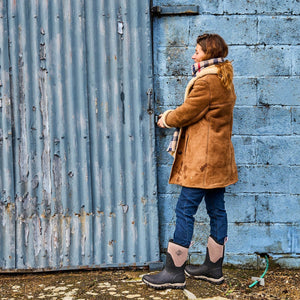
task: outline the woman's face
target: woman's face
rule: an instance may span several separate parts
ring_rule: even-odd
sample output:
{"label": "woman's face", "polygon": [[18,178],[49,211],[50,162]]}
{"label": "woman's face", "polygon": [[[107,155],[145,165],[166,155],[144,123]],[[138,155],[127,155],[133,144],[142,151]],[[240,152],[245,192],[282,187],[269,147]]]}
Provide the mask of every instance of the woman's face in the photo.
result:
{"label": "woman's face", "polygon": [[196,45],[194,56],[193,54],[192,59],[196,62],[194,63],[200,62],[204,60],[205,54],[202,49],[202,48],[198,43],[197,46]]}

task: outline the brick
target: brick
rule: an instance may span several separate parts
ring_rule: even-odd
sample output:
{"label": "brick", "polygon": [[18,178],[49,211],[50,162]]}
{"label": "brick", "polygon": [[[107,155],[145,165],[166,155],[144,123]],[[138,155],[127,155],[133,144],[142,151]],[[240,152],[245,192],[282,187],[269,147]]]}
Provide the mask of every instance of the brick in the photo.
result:
{"label": "brick", "polygon": [[153,25],[154,30],[153,32],[153,36],[155,47],[168,46],[187,46],[189,41],[189,26],[190,18],[186,16],[185,17],[173,16],[175,17],[161,18],[155,18]]}
{"label": "brick", "polygon": [[180,186],[172,184],[168,184],[171,168],[169,165],[159,165],[158,168],[158,189],[159,193],[164,194],[177,194],[180,192],[181,188]]}
{"label": "brick", "polygon": [[288,224],[260,224],[250,223],[248,224],[238,224],[240,225],[232,224],[229,225],[229,239],[226,245],[226,250],[228,253],[243,254],[243,253],[248,254],[257,252],[260,253],[292,253],[294,249],[291,246],[293,238],[290,236],[290,232],[293,226]]}
{"label": "brick", "polygon": [[163,252],[165,252],[167,248],[169,240],[174,238],[173,237],[175,228],[175,224],[171,224],[173,223],[169,224],[160,224],[160,236],[159,234],[160,242],[160,247]]}
{"label": "brick", "polygon": [[230,46],[229,59],[234,60],[233,64],[235,72],[235,75],[248,77],[283,76],[291,75],[292,71],[292,66],[291,68],[292,60],[290,46]]}
{"label": "brick", "polygon": [[178,197],[177,195],[165,194],[160,194],[158,203],[159,205],[159,220],[160,224],[175,224],[176,219],[175,210],[177,202]]}
{"label": "brick", "polygon": [[253,106],[257,104],[257,90],[256,92],[257,79],[255,78],[235,77],[234,78],[234,82],[235,90],[237,98],[236,101],[236,106]]}
{"label": "brick", "polygon": [[281,166],[239,166],[238,169],[239,181],[235,184],[228,187],[227,190],[230,193],[270,193],[268,192],[277,193],[282,193],[287,194],[291,192],[289,186],[291,181],[289,174],[291,170],[291,167]]}
{"label": "brick", "polygon": [[300,52],[299,50],[300,46],[296,46],[291,48],[292,50],[292,75],[300,75]]}
{"label": "brick", "polygon": [[200,13],[207,13],[218,14],[223,13],[223,1],[219,0],[205,0],[197,1],[197,3],[193,3],[193,1],[187,0],[154,0],[153,2],[153,6],[171,6],[180,5],[178,6],[185,5],[190,5],[194,4],[195,5],[199,5],[199,9]]}
{"label": "brick", "polygon": [[233,133],[236,135],[282,135],[291,134],[292,130],[291,123],[291,113],[290,109],[283,107],[235,107],[234,112]]}
{"label": "brick", "polygon": [[155,75],[166,76],[181,76],[185,75],[191,76],[191,67],[193,63],[191,58],[194,52],[194,48],[176,47],[161,47],[158,48],[155,56],[157,56],[157,61],[154,62],[155,68]]}
{"label": "brick", "polygon": [[261,44],[267,44],[272,45],[281,44],[292,45],[299,44],[300,16],[263,16],[258,18],[258,42]]}
{"label": "brick", "polygon": [[192,76],[183,76],[169,77],[171,76],[165,77],[161,77],[157,76],[155,79],[156,104],[157,105],[162,105],[177,105],[175,106],[182,104],[184,100],[185,88]]}
{"label": "brick", "polygon": [[[197,2],[197,5],[201,6],[199,8],[200,13],[220,14],[224,13],[223,12],[223,1],[221,0],[204,0]],[[191,1],[187,0],[187,3],[191,3]],[[180,1],[181,3],[181,0]]]}
{"label": "brick", "polygon": [[256,254],[239,254],[225,253],[224,262],[223,262],[226,267],[226,265],[230,266],[234,265],[235,266],[240,266],[244,269],[247,268],[254,269],[252,268],[260,269],[264,269],[266,265],[265,260],[266,259],[260,259],[260,257]]}
{"label": "brick", "polygon": [[192,18],[190,25],[190,38],[189,45],[191,46],[196,45],[197,36],[204,32],[217,33],[222,36],[228,45],[233,44],[245,44],[250,45],[257,44],[258,39],[257,32],[257,16],[226,16],[202,15]]}
{"label": "brick", "polygon": [[280,105],[299,105],[300,93],[300,77],[270,77],[266,78],[262,78],[258,79],[258,95],[259,103],[263,104]]}
{"label": "brick", "polygon": [[256,164],[257,157],[256,156],[256,139],[255,137],[247,136],[234,136],[232,137],[232,141],[235,151],[235,155],[236,163],[239,165],[245,164],[249,165],[250,164]]}
{"label": "brick", "polygon": [[291,136],[287,136],[277,137],[271,136],[273,137],[261,137],[257,139],[257,158],[258,164],[283,165],[300,165],[300,141],[299,137]]}
{"label": "brick", "polygon": [[296,253],[300,254],[300,228],[299,221],[296,223],[298,224],[293,226],[291,232],[292,230],[291,234],[293,238],[293,252]]}
{"label": "brick", "polygon": [[277,223],[299,223],[300,200],[299,196],[291,195],[287,194],[281,195],[274,195],[262,194],[257,196],[256,209],[256,221],[264,223],[268,222]]}
{"label": "brick", "polygon": [[292,124],[293,132],[294,134],[298,134],[299,136],[300,132],[300,107],[294,107],[292,110]]}
{"label": "brick", "polygon": [[297,0],[290,0],[282,1],[272,0],[244,1],[228,0],[224,0],[224,12],[231,14],[300,14],[299,4]]}
{"label": "brick", "polygon": [[286,174],[289,174],[289,192],[292,194],[296,194],[300,195],[300,186],[299,182],[300,174],[300,167],[296,166],[298,167],[290,167],[289,171],[290,172]]}
{"label": "brick", "polygon": [[228,220],[228,223],[243,222],[243,223],[248,222],[254,222],[255,220],[255,195],[251,194],[232,194],[226,193],[225,196],[225,201]]}
{"label": "brick", "polygon": [[277,258],[276,257],[274,258],[273,256],[273,261],[277,264],[281,266],[282,268],[287,269],[299,269],[300,267],[300,260],[299,255],[294,257],[287,256],[281,255]]}
{"label": "brick", "polygon": [[271,193],[296,194],[300,194],[300,187],[299,183],[300,173],[300,167],[296,166],[292,167],[284,166],[271,166],[266,165],[262,166],[255,166],[251,167],[247,166],[238,166],[239,181],[235,184],[227,187],[227,192],[232,193]]}

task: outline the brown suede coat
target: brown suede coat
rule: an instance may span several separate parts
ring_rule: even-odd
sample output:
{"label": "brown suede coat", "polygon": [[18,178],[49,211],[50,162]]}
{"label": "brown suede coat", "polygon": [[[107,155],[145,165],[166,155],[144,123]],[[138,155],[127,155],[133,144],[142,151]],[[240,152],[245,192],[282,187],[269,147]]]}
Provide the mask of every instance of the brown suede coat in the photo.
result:
{"label": "brown suede coat", "polygon": [[183,186],[207,189],[224,187],[237,182],[238,178],[233,146],[231,141],[233,118],[233,110],[236,97],[233,85],[231,90],[226,90],[217,74],[209,74],[196,79],[186,92],[186,97],[185,102],[174,110],[167,113],[164,120],[169,127],[181,127],[178,146],[175,155],[170,177],[169,183]]}

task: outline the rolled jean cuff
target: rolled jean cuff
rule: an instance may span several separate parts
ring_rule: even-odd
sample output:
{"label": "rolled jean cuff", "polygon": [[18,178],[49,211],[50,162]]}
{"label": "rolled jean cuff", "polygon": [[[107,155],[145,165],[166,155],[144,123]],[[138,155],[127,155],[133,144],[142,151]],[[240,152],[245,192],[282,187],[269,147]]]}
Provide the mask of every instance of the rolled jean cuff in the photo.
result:
{"label": "rolled jean cuff", "polygon": [[176,240],[175,236],[174,235],[173,242],[174,243],[183,247],[188,248],[190,247],[190,242],[186,242],[181,239],[180,240]]}
{"label": "rolled jean cuff", "polygon": [[227,237],[227,236],[221,239],[218,239],[212,235],[209,236],[216,242],[216,243],[220,245],[224,245],[226,242],[228,238]]}

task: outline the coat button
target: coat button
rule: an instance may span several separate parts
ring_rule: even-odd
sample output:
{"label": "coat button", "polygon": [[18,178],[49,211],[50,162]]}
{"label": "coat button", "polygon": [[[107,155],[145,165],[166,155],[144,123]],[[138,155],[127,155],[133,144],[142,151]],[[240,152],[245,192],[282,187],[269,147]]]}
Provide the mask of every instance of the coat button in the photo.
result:
{"label": "coat button", "polygon": [[177,154],[178,152],[178,154],[182,154],[182,150],[178,150]]}

